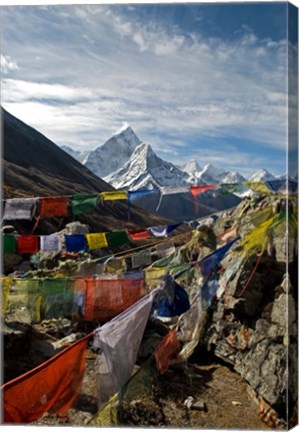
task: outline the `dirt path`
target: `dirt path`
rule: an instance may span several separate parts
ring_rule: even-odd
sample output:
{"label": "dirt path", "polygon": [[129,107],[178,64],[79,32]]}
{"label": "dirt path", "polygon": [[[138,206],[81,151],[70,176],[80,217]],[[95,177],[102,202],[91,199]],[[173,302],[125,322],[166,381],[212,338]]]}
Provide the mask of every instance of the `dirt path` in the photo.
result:
{"label": "dirt path", "polygon": [[[189,365],[188,368],[183,367],[169,369],[164,375],[157,377],[153,398],[146,401],[141,399],[127,401],[122,425],[127,427],[136,426],[150,426],[174,428],[213,429],[269,429],[269,427],[259,419],[246,390],[246,384],[238,375],[227,367],[215,362],[205,361],[201,365],[195,364]],[[86,354],[86,370],[81,394],[72,408],[68,411],[67,415],[60,418],[55,415],[46,415],[34,423],[42,425],[48,424],[55,425],[61,424],[70,425],[86,425],[97,411],[96,386],[94,368],[94,355],[89,349]],[[195,401],[204,402],[206,409],[201,411],[186,408],[183,403],[189,395],[193,397]]]}

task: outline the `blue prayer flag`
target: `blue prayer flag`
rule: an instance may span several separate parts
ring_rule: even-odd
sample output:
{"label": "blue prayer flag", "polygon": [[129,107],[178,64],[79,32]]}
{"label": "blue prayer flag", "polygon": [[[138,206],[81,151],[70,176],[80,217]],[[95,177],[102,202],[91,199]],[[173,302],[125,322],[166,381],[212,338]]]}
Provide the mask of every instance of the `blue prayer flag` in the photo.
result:
{"label": "blue prayer flag", "polygon": [[86,250],[86,242],[85,235],[81,234],[76,234],[72,235],[65,235],[65,240],[66,250],[69,252],[77,252]]}
{"label": "blue prayer flag", "polygon": [[209,277],[213,272],[217,271],[220,263],[222,259],[226,253],[235,242],[241,238],[237,237],[230,242],[215,251],[203,259],[200,263],[201,270],[202,274],[205,278]]}

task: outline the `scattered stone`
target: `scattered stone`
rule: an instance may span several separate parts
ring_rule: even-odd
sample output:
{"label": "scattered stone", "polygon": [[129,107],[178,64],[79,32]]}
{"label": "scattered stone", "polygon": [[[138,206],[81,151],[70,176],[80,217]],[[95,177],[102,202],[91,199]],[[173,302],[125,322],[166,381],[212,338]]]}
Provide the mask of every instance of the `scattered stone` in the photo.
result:
{"label": "scattered stone", "polygon": [[243,404],[240,402],[236,401],[232,401],[232,405],[235,406],[240,406]]}
{"label": "scattered stone", "polygon": [[207,407],[205,402],[200,401],[196,401],[191,407],[192,410],[202,411],[207,412]]}
{"label": "scattered stone", "polygon": [[190,396],[186,398],[184,402],[184,406],[188,409],[191,409],[193,405],[195,400],[194,397]]}

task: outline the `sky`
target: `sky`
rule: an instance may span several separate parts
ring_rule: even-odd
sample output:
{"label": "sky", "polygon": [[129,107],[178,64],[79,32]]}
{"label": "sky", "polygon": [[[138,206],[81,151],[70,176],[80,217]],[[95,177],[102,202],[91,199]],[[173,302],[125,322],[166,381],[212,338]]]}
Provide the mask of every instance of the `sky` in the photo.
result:
{"label": "sky", "polygon": [[101,145],[126,124],[130,125],[140,139],[150,145],[162,159],[181,165],[195,158],[201,167],[209,163],[219,168],[238,171],[247,177],[262,167],[277,175],[286,173],[286,146],[287,138],[286,89],[287,82],[286,3],[260,3],[118,4],[23,6],[3,6],[1,12],[1,104],[9,112],[44,134],[58,145],[67,145],[76,150],[89,151]]}

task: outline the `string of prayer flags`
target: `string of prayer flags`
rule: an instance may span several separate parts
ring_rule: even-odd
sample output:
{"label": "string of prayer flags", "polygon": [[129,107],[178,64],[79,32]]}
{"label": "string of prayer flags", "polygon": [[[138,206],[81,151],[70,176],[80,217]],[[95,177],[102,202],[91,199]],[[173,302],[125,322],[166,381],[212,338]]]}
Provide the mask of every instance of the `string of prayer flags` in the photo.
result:
{"label": "string of prayer flags", "polygon": [[128,230],[128,232],[130,239],[134,241],[145,240],[151,237],[147,229],[135,229],[137,230],[130,229],[132,230]]}
{"label": "string of prayer flags", "polygon": [[108,243],[107,241],[106,234],[104,233],[93,233],[89,234],[86,234],[87,243],[90,250],[98,249],[108,247]]}
{"label": "string of prayer flags", "polygon": [[204,278],[210,277],[211,274],[217,271],[220,263],[226,253],[236,241],[240,239],[240,237],[237,237],[225,245],[210,254],[202,260],[201,260],[199,264],[200,264],[201,271]]}
{"label": "string of prayer flags", "polygon": [[86,242],[85,235],[81,234],[74,234],[72,235],[66,235],[64,236],[65,240],[65,246],[67,251],[70,252],[76,252],[85,251],[86,249]]}
{"label": "string of prayer flags", "polygon": [[39,237],[34,235],[18,235],[17,238],[17,251],[20,253],[24,253],[33,254],[38,252],[39,250]]}
{"label": "string of prayer flags", "polygon": [[3,218],[5,220],[32,220],[36,209],[36,205],[38,198],[16,198],[12,199],[7,199],[6,201],[4,213]]}
{"label": "string of prayer flags", "polygon": [[223,183],[225,184],[220,184],[220,191],[222,194],[237,193],[243,193],[246,189],[246,188],[243,183]]}
{"label": "string of prayer flags", "polygon": [[56,234],[53,234],[49,235],[41,235],[40,238],[40,248],[41,252],[58,253],[62,251],[62,241],[60,236]]}
{"label": "string of prayer flags", "polygon": [[151,250],[150,248],[141,251],[137,253],[133,254],[131,258],[132,268],[137,268],[152,264],[151,263]]}
{"label": "string of prayer flags", "polygon": [[172,361],[176,359],[180,351],[180,344],[177,337],[176,329],[172,329],[167,335],[162,342],[155,351],[154,354],[158,371],[161,375],[165,373],[168,369],[168,368]]}
{"label": "string of prayer flags", "polygon": [[85,368],[85,358],[86,344],[91,335],[87,335],[37,367],[2,386],[4,418],[4,423],[28,423],[36,420],[46,412],[60,414],[65,413],[73,404],[80,392]]}
{"label": "string of prayer flags", "polygon": [[137,356],[144,332],[150,313],[155,292],[152,292],[142,298],[122,313],[107,323],[95,330],[94,347],[100,349],[101,354],[98,357],[98,363],[102,363],[103,366],[98,374],[99,378],[99,389],[98,394],[105,395],[106,401],[101,397],[99,404],[107,402],[111,396],[120,391],[121,387],[130,379]]}
{"label": "string of prayer flags", "polygon": [[63,216],[67,216],[68,204],[68,197],[66,196],[54,196],[52,197],[44,197],[40,198],[40,216],[41,218],[48,217]]}
{"label": "string of prayer flags", "polygon": [[127,200],[128,198],[128,192],[126,191],[111,191],[107,192],[103,192],[100,194],[101,198],[105,201],[120,200]]}
{"label": "string of prayer flags", "polygon": [[72,210],[74,215],[78,215],[90,213],[96,209],[98,200],[98,194],[88,194],[90,195],[82,194],[74,194],[72,200]]}
{"label": "string of prayer flags", "polygon": [[116,231],[114,232],[110,232],[106,234],[109,246],[120,246],[128,243],[129,241],[129,239],[126,231]]}
{"label": "string of prayer flags", "polygon": [[190,186],[190,191],[193,197],[194,197],[194,200],[195,210],[197,214],[199,210],[198,200],[197,202],[197,196],[202,193],[203,193],[208,190],[214,189],[219,185],[215,184],[211,184],[213,185],[194,186]]}
{"label": "string of prayer flags", "polygon": [[265,184],[264,182],[260,181],[249,181],[244,183],[254,192],[260,194],[268,194],[270,193],[269,189]]}
{"label": "string of prayer flags", "polygon": [[3,249],[4,253],[15,253],[17,250],[17,243],[16,236],[12,235],[3,235],[2,240],[3,238]]}
{"label": "string of prayer flags", "polygon": [[166,237],[174,230],[179,226],[182,224],[178,223],[176,224],[162,226],[152,227],[148,228],[148,231],[153,235],[156,237]]}
{"label": "string of prayer flags", "polygon": [[144,285],[144,279],[99,279],[85,278],[86,285],[85,308],[84,319],[91,321],[96,320],[100,322],[106,322],[128,308],[140,298]]}

